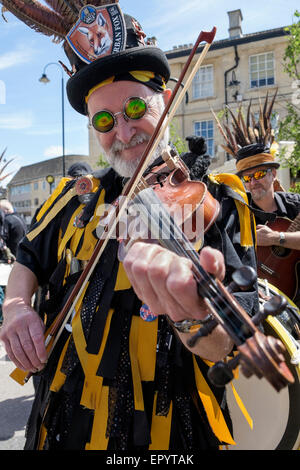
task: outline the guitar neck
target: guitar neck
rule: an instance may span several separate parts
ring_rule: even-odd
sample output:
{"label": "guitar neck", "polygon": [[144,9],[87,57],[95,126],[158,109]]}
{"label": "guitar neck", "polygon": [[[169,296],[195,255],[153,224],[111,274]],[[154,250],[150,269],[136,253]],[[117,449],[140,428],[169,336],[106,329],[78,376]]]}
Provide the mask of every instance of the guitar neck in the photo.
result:
{"label": "guitar neck", "polygon": [[288,226],[287,232],[293,232],[300,231],[300,212],[292,222],[289,227]]}

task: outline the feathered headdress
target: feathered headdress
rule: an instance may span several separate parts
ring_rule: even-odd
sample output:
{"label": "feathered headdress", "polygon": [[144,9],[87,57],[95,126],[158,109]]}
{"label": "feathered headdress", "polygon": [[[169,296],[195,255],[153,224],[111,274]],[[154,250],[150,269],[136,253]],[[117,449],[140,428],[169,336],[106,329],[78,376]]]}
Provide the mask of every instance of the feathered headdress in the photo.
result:
{"label": "feathered headdress", "polygon": [[12,174],[12,172],[8,173],[4,173],[4,171],[7,167],[14,159],[11,159],[8,161],[5,160],[5,154],[7,149],[5,148],[3,152],[1,153],[0,158],[0,182],[2,181]]}
{"label": "feathered headdress", "polygon": [[[70,103],[80,114],[86,114],[86,99],[91,91],[101,82],[113,76],[115,82],[119,79],[139,81],[157,91],[162,91],[170,76],[170,70],[165,54],[150,42],[144,43],[145,34],[137,20],[128,15],[122,13],[117,0],[45,0],[46,6],[42,5],[39,0],[0,0],[2,6],[2,15],[5,19],[5,11],[9,11],[32,29],[47,36],[52,37],[54,42],[63,42],[63,46],[72,68],[71,70],[60,62],[70,78],[67,85],[67,92]],[[147,72],[143,74],[130,74],[132,70]]]}
{"label": "feathered headdress", "polygon": [[[76,62],[74,54],[66,40],[66,35],[78,19],[81,8],[92,3],[96,7],[103,6],[112,2],[108,0],[74,0],[44,0],[48,7],[43,5],[37,0],[0,0],[0,4],[2,4],[2,15],[6,22],[5,12],[9,11],[15,16],[35,31],[52,38],[53,42],[58,43],[63,42],[63,46],[66,54],[69,60],[72,65]],[[71,72],[63,63],[62,65],[70,77],[76,70],[75,66]],[[118,3],[118,0],[114,0],[114,3]]]}
{"label": "feathered headdress", "polygon": [[280,166],[275,160],[273,149],[275,137],[271,122],[273,108],[277,94],[277,89],[274,95],[270,102],[268,92],[263,107],[260,101],[258,117],[255,116],[251,108],[252,104],[251,99],[247,109],[246,118],[244,114],[242,107],[240,107],[235,115],[228,105],[225,110],[231,118],[231,124],[225,123],[221,124],[220,120],[212,110],[217,126],[225,142],[222,146],[227,153],[236,158],[236,166],[239,174],[241,171],[261,165],[268,164],[277,168]]}
{"label": "feathered headdress", "polygon": [[[44,0],[48,7],[44,6],[38,0],[0,0],[2,6],[2,15],[4,15],[5,11],[9,11],[27,25],[36,31],[51,37],[52,35],[55,42],[60,42],[64,40],[68,32],[77,20],[81,8],[91,3],[91,0]],[[110,1],[104,0],[92,0],[93,5],[97,7],[111,3]],[[119,0],[114,0],[116,4]]]}

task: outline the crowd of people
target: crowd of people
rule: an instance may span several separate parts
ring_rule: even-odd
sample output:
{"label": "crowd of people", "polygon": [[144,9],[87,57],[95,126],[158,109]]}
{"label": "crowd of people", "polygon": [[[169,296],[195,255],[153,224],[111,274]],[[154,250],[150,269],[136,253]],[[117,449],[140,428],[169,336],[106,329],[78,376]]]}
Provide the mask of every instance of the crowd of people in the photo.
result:
{"label": "crowd of people", "polygon": [[[195,280],[195,266],[199,264],[210,279],[216,279],[226,286],[231,283],[233,273],[245,265],[257,271],[257,245],[276,245],[295,250],[299,249],[300,231],[278,233],[266,224],[269,215],[294,218],[300,213],[300,194],[273,191],[277,164],[271,150],[272,140],[240,146],[236,154],[236,175],[210,175],[205,141],[191,148],[181,157],[193,180],[204,182],[219,207],[215,219],[202,236],[199,258],[193,262],[161,244],[140,240],[129,244],[121,262],[119,255],[119,241],[115,237],[108,240],[101,256],[70,309],[72,314],[57,336],[54,345],[45,343],[49,331],[72,293],[98,245],[97,228],[105,204],[114,205],[136,169],[171,95],[171,90],[166,87],[171,74],[165,54],[156,45],[146,45],[141,25],[131,16],[118,14],[127,32],[124,48],[116,53],[97,54],[87,65],[70,39],[66,49],[72,68],[67,86],[68,98],[74,109],[88,117],[110,167],[100,171],[76,172],[65,179],[36,213],[32,225],[19,242],[17,254],[7,238],[6,243],[16,257],[7,287],[3,306],[4,320],[0,335],[10,358],[18,368],[20,382],[28,373],[38,375],[35,398],[27,427],[25,449],[134,451],[157,450],[182,451],[216,450],[237,441],[226,400],[226,387],[213,384],[207,378],[212,364],[225,359],[235,352],[234,339],[219,324],[194,344],[190,341],[195,331],[214,319],[209,304],[205,299],[207,284]],[[246,290],[241,289],[231,294],[251,318],[259,310],[259,289],[255,280]],[[169,133],[167,128],[148,164],[148,176],[164,163],[163,152],[169,150]],[[73,32],[84,50],[86,34],[80,34],[81,23],[77,22]],[[32,299],[39,287],[47,290],[35,310]],[[112,5],[101,9],[101,28],[105,28],[105,19]],[[89,7],[86,14],[97,14],[97,8]],[[88,188],[83,200],[81,182]],[[114,4],[114,15],[120,11],[118,4]],[[106,45],[110,34],[106,28]]]}

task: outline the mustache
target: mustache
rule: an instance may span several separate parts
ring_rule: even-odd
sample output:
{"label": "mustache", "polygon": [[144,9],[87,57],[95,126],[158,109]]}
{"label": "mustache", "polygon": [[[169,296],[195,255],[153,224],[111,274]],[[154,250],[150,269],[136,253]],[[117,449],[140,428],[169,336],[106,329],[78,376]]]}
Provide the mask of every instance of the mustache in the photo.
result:
{"label": "mustache", "polygon": [[134,135],[133,137],[129,143],[127,144],[122,143],[122,142],[117,139],[113,142],[112,147],[111,145],[110,153],[119,153],[126,149],[129,149],[135,146],[144,142],[148,142],[150,140],[150,136],[149,135],[145,133],[140,133],[142,134]]}

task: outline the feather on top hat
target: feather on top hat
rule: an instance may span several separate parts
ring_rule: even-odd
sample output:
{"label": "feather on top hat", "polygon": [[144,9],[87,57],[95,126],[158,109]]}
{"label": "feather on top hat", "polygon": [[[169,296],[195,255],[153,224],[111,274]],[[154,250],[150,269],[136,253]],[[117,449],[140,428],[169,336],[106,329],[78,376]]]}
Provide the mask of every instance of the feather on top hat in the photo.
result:
{"label": "feather on top hat", "polygon": [[265,165],[276,168],[281,165],[275,161],[275,148],[274,131],[271,123],[272,111],[277,94],[277,90],[269,103],[268,92],[263,107],[260,102],[260,107],[257,119],[251,109],[251,100],[248,106],[246,118],[241,107],[235,115],[227,105],[227,110],[231,119],[231,126],[225,123],[222,125],[216,114],[212,111],[219,130],[225,142],[222,146],[226,152],[233,156],[236,160],[237,176],[246,170]]}
{"label": "feather on top hat", "polygon": [[113,4],[108,0],[45,0],[46,6],[42,5],[38,0],[0,0],[3,6],[2,13],[9,11],[31,28],[52,38],[55,43],[63,42],[63,47],[71,65],[71,71],[62,63],[70,78],[67,84],[68,99],[75,110],[82,114],[86,114],[86,104],[87,98],[94,87],[108,79],[113,81],[122,80],[139,81],[157,91],[162,91],[170,76],[170,71],[167,59],[163,51],[145,39],[146,36],[137,20],[130,16],[122,13],[117,0]]}

